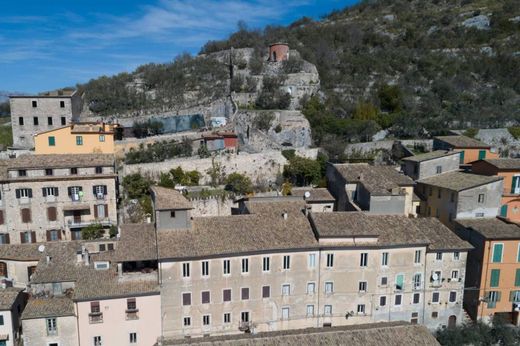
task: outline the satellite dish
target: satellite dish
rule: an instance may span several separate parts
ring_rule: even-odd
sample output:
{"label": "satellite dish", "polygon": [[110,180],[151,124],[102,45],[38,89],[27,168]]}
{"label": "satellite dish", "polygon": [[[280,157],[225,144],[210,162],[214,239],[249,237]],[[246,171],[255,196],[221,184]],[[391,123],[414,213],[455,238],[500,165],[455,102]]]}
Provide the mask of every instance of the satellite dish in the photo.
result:
{"label": "satellite dish", "polygon": [[308,191],[307,190],[304,194],[304,198],[307,199],[311,196],[310,192]]}
{"label": "satellite dish", "polygon": [[438,281],[439,277],[437,273],[434,272],[432,275],[432,280],[434,281]]}
{"label": "satellite dish", "polygon": [[41,254],[42,253],[45,251],[45,245],[41,244],[43,245],[39,245],[38,250]]}

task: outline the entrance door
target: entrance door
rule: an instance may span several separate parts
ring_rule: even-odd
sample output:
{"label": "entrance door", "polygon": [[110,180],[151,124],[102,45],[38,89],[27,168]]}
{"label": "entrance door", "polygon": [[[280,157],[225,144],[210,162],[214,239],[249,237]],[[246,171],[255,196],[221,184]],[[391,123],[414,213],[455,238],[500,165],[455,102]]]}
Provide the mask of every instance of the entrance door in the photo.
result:
{"label": "entrance door", "polygon": [[77,210],[75,210],[74,212],[73,210],[73,215],[74,223],[76,224],[80,224],[81,222],[81,211]]}
{"label": "entrance door", "polygon": [[456,324],[457,319],[455,315],[451,315],[448,320],[448,328],[453,328],[457,325]]}

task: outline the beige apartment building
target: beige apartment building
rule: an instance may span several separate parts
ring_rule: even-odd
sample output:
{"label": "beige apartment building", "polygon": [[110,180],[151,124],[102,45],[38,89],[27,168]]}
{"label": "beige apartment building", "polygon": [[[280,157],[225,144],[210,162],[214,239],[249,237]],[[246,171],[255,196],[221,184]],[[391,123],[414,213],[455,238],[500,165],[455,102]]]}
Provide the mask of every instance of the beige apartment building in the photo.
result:
{"label": "beige apartment building", "polygon": [[106,227],[117,224],[116,202],[117,198],[117,179],[113,155],[93,154],[84,154],[80,155],[26,155],[0,162],[0,243],[5,244],[27,243],[81,239],[81,229],[91,224],[101,224]]}
{"label": "beige apartment building", "polygon": [[[458,324],[463,318],[462,303],[466,258],[470,245],[458,237],[434,218],[411,219],[401,215],[375,215],[359,212],[308,213],[304,201],[255,201],[246,202],[245,214],[232,216],[191,218],[189,228],[167,228],[164,221],[157,230],[163,333],[164,338],[288,330],[313,327],[350,325],[382,321],[406,321],[423,324],[431,329]],[[175,211],[175,198],[167,210]],[[154,232],[152,228],[143,226],[143,231]]]}

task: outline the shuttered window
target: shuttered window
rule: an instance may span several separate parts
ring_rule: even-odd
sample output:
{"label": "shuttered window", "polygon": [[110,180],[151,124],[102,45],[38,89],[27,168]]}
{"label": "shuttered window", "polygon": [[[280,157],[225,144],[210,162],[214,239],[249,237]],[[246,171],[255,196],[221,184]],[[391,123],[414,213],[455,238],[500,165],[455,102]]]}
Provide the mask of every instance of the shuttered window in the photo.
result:
{"label": "shuttered window", "polygon": [[493,248],[492,261],[494,263],[501,263],[502,261],[503,244],[499,243],[500,244],[494,244]]}
{"label": "shuttered window", "polygon": [[191,293],[183,293],[182,296],[182,300],[183,306],[187,306],[191,305]]}
{"label": "shuttered window", "polygon": [[498,269],[493,269],[491,270],[490,287],[497,287],[499,286],[500,276],[500,270]]}
{"label": "shuttered window", "polygon": [[515,280],[515,285],[516,287],[520,287],[520,269],[516,269]]}
{"label": "shuttered window", "polygon": [[57,219],[57,211],[56,207],[48,207],[47,209],[47,213],[48,221],[56,221]]}
{"label": "shuttered window", "polygon": [[3,225],[4,223],[4,217],[3,210],[0,210],[0,225]]}
{"label": "shuttered window", "polygon": [[270,286],[263,286],[262,289],[262,298],[269,298],[270,296]]}
{"label": "shuttered window", "polygon": [[201,298],[202,304],[209,304],[210,302],[210,292],[208,291],[205,291],[201,292]]}
{"label": "shuttered window", "polygon": [[91,309],[91,313],[99,313],[100,311],[100,303],[98,302],[91,302],[90,305]]}
{"label": "shuttered window", "polygon": [[22,223],[30,223],[31,221],[31,209],[27,208],[23,208],[22,210],[21,208],[21,215]]}
{"label": "shuttered window", "polygon": [[0,262],[0,276],[4,277],[8,277],[7,264],[4,262]]}
{"label": "shuttered window", "polygon": [[224,289],[223,292],[223,300],[224,302],[228,302],[231,301],[231,289]]}
{"label": "shuttered window", "polygon": [[244,300],[248,300],[249,298],[249,288],[242,288],[241,291],[241,299]]}

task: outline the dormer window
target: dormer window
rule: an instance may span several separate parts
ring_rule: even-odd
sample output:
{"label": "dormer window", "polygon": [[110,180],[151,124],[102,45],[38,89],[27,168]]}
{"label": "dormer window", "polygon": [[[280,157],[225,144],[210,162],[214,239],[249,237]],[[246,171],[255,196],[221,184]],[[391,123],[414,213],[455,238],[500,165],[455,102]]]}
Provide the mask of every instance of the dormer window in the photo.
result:
{"label": "dormer window", "polygon": [[22,170],[18,170],[18,175],[19,177],[23,177],[27,176],[27,171],[23,169]]}
{"label": "dormer window", "polygon": [[45,169],[45,175],[48,176],[52,176],[53,174],[53,169]]}
{"label": "dormer window", "polygon": [[73,175],[77,175],[78,173],[78,168],[73,167],[73,168],[70,169],[70,174]]}
{"label": "dormer window", "polygon": [[95,173],[98,174],[102,174],[103,172],[103,167],[99,166],[95,167]]}

